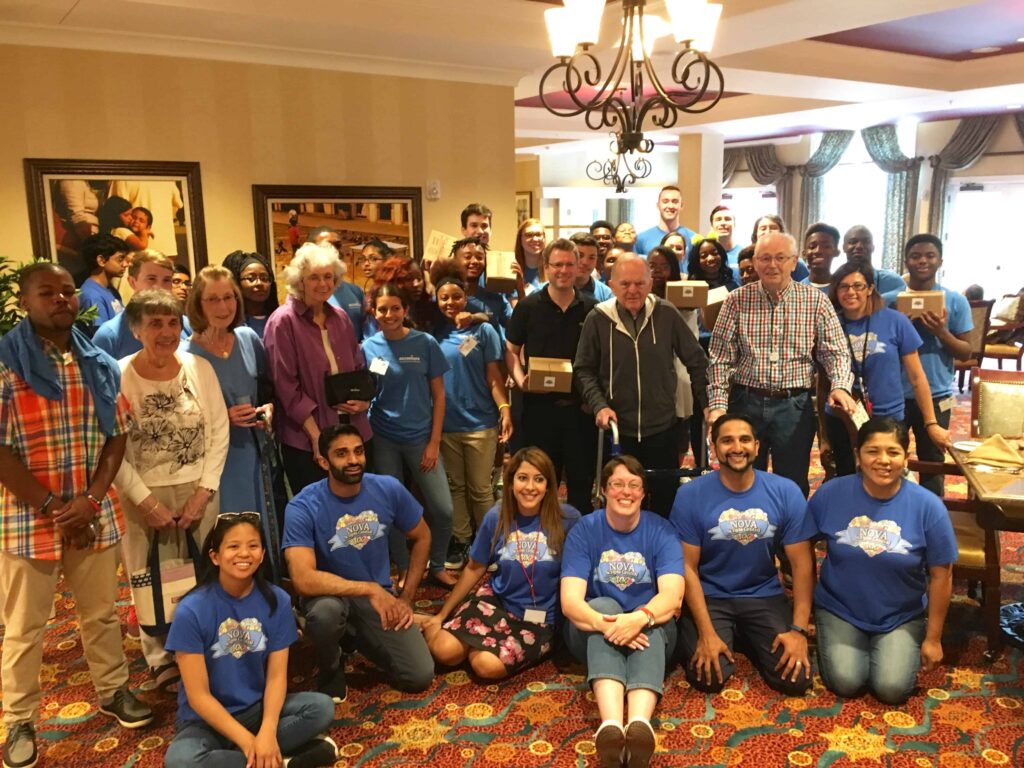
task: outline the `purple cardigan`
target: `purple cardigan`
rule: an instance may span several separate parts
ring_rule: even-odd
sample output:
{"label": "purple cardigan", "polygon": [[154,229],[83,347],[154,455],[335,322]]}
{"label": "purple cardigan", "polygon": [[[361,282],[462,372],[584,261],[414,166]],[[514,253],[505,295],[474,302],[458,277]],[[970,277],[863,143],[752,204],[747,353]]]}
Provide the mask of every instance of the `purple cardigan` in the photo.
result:
{"label": "purple cardigan", "polygon": [[[302,427],[303,422],[312,414],[321,430],[338,422],[338,412],[326,404],[324,377],[330,369],[319,326],[313,321],[311,309],[295,297],[289,295],[285,304],[277,308],[267,320],[263,338],[270,375],[274,385],[277,404],[276,429],[282,443],[303,451],[312,451],[309,439]],[[365,368],[365,362],[350,320],[344,312],[329,304],[325,304],[326,327],[331,348],[334,353],[338,370],[344,372]],[[366,414],[352,416],[352,424],[357,427],[366,441],[373,436]]]}

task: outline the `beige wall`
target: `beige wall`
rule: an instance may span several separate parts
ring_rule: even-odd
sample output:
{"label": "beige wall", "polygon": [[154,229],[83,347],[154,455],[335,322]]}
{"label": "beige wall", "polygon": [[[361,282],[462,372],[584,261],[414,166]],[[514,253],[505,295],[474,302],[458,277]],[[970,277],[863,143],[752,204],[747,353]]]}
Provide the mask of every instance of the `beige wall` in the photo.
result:
{"label": "beige wall", "polygon": [[32,254],[22,162],[24,157],[198,161],[201,167],[207,242],[211,263],[233,250],[255,248],[251,184],[381,185],[426,187],[428,180],[441,180],[441,201],[423,201],[424,235],[435,229],[458,234],[460,210],[470,201],[486,202],[494,211],[495,243],[510,248],[513,238],[515,178],[513,88],[250,64],[0,45],[0,72],[4,73],[3,116],[0,120],[0,253],[24,260]]}

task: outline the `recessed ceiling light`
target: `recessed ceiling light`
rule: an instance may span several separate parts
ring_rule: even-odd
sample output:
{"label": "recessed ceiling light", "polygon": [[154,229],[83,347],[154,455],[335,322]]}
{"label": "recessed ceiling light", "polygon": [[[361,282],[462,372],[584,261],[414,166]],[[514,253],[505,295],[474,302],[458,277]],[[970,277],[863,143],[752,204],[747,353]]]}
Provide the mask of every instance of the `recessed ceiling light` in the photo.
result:
{"label": "recessed ceiling light", "polygon": [[1011,110],[1018,110],[1022,109],[1022,105],[1020,104],[1013,104],[1007,106],[1006,109]]}
{"label": "recessed ceiling light", "polygon": [[1024,43],[1024,37],[1021,37],[1017,39],[1018,44],[1019,43]]}
{"label": "recessed ceiling light", "polygon": [[999,52],[1003,49],[998,46],[985,46],[969,50],[972,54],[986,54]]}

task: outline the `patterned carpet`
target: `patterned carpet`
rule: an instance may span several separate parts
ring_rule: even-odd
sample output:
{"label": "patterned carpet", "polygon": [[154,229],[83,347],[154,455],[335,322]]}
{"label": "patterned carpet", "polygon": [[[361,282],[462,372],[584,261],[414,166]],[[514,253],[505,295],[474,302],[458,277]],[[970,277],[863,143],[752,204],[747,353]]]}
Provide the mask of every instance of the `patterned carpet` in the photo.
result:
{"label": "patterned carpet", "polygon": [[[1024,766],[1024,653],[1011,648],[994,664],[986,664],[977,608],[958,583],[944,641],[948,664],[920,677],[920,693],[897,710],[868,697],[843,703],[816,682],[808,697],[785,698],[766,688],[743,655],[731,685],[719,695],[700,695],[689,689],[678,667],[671,672],[655,723],[658,745],[654,766],[827,766],[882,765],[894,768],[966,768],[970,766]],[[332,735],[342,751],[337,767],[431,765],[439,768],[509,766],[596,766],[592,736],[597,723],[596,706],[584,683],[583,668],[560,656],[501,685],[481,686],[462,670],[440,671],[431,690],[416,696],[391,691],[358,655],[350,661],[349,700],[338,706]],[[56,618],[46,634],[43,672],[44,700],[38,729],[42,766],[159,766],[173,731],[174,701],[151,690],[141,694],[157,711],[157,725],[137,733],[127,732],[99,713],[81,650],[71,596],[58,593]],[[1024,600],[1024,535],[1002,535],[1004,601]],[[290,677],[293,689],[310,689],[315,672],[302,645],[293,649]],[[137,640],[126,637],[134,686],[149,687]],[[438,590],[424,590],[419,608],[427,609],[441,598]],[[970,403],[962,402],[955,432],[962,436]],[[950,482],[949,490],[962,495],[966,489]],[[120,609],[128,610],[124,593]]]}

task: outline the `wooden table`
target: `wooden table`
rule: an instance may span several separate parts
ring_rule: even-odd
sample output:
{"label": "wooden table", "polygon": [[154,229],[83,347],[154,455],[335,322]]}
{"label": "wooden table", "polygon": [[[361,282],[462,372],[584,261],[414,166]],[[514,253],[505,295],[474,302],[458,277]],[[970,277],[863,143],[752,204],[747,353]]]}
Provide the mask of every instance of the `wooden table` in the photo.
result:
{"label": "wooden table", "polygon": [[1024,532],[1024,472],[1018,474],[1001,471],[981,471],[978,466],[967,463],[967,452],[954,449],[949,450],[952,458],[963,473],[973,497],[984,503],[988,509],[983,519],[979,519],[979,523],[982,527],[1006,531]]}

